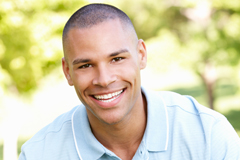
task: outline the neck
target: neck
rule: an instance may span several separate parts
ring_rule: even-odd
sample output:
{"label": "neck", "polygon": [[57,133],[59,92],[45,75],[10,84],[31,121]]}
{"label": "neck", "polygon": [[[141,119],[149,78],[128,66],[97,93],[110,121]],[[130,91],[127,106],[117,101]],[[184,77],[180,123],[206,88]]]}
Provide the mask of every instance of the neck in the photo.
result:
{"label": "neck", "polygon": [[[98,121],[94,121],[92,124],[90,118],[89,120],[91,125],[92,131],[97,140],[107,148],[112,151],[121,158],[124,159],[132,159],[142,140],[146,126],[147,118],[147,108],[146,101],[144,95],[140,95],[141,102],[140,100],[141,104],[135,105],[126,117],[120,122],[115,124],[109,125]],[[97,122],[99,123],[94,123]]]}

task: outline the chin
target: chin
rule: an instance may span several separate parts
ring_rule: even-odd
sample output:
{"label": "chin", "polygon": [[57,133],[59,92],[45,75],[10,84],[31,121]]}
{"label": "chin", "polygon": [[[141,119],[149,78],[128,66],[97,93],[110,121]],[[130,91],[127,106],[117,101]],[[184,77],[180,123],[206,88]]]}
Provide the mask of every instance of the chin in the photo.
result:
{"label": "chin", "polygon": [[108,125],[114,125],[119,123],[125,118],[121,117],[123,118],[118,118],[114,117],[116,118],[112,117],[110,120],[110,117],[105,118],[107,119],[101,119],[99,120]]}

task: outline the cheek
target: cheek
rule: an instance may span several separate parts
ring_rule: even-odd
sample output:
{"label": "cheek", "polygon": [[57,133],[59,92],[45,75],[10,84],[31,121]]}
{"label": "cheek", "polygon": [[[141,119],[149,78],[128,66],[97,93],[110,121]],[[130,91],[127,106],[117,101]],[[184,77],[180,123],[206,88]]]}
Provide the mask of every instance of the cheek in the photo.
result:
{"label": "cheek", "polygon": [[122,78],[122,80],[130,82],[133,84],[135,84],[139,82],[140,80],[140,69],[138,65],[132,61],[128,62],[130,63],[126,63],[118,67],[115,72],[118,76]]}
{"label": "cheek", "polygon": [[133,79],[131,80],[138,79],[139,73],[140,73],[140,69],[136,62],[132,62],[128,64],[126,68],[126,73],[128,74],[129,78]]}
{"label": "cheek", "polygon": [[91,74],[83,73],[78,72],[80,71],[75,71],[73,77],[74,77],[73,80],[74,86],[77,93],[79,97],[79,98],[84,96],[84,92],[90,85],[91,87],[91,79],[92,79],[90,75]]}

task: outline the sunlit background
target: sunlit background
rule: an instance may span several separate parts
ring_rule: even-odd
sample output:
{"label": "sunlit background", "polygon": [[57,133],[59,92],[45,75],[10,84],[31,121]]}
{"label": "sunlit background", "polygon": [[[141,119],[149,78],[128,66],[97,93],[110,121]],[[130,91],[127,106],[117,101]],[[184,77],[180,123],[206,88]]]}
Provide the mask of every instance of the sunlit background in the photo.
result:
{"label": "sunlit background", "polygon": [[169,90],[193,96],[202,104],[224,114],[240,136],[240,19],[240,0],[234,0],[110,0],[88,0],[2,0],[0,4],[0,160],[17,160],[21,145],[35,133],[53,120],[59,115],[69,110],[80,103],[73,88],[68,86],[61,69],[61,59],[63,55],[62,51],[61,36],[64,25],[73,12],[85,4],[96,2],[102,2],[114,5],[126,12],[133,22],[139,37],[146,42],[148,53],[148,67],[142,71],[142,86],[155,90]]}

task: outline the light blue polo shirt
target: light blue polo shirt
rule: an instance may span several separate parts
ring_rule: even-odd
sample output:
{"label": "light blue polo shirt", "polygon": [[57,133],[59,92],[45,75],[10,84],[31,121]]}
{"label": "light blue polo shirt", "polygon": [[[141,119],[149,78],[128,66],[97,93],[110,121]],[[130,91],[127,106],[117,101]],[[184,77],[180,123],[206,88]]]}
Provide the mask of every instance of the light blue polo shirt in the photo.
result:
{"label": "light blue polo shirt", "polygon": [[[171,92],[155,92],[142,89],[146,97],[148,106],[147,126],[141,143],[132,160],[220,160],[240,160],[240,139],[232,127],[224,116],[197,103],[192,97],[184,96]],[[92,133],[89,124],[85,107],[81,105],[74,108],[70,111],[60,116],[47,126],[41,130],[22,146],[22,151],[18,160],[118,160],[120,159],[112,152],[99,143]]]}

